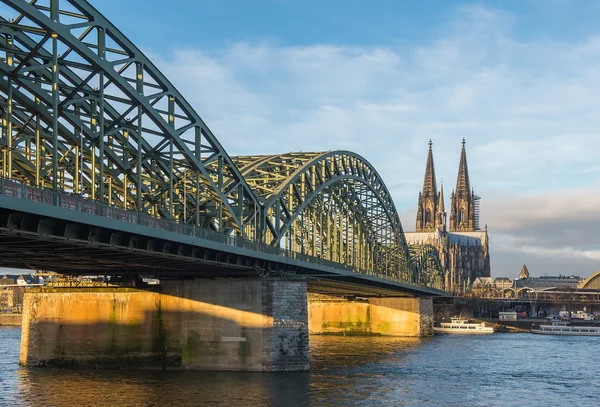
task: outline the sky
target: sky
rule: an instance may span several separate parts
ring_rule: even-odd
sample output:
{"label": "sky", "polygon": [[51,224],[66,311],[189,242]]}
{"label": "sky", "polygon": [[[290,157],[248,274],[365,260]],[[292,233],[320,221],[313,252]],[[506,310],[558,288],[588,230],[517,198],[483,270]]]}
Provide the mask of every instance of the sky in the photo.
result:
{"label": "sky", "polygon": [[438,184],[443,179],[447,207],[456,180],[462,137],[466,142],[471,184],[481,199],[481,224],[489,227],[492,276],[516,277],[524,263],[532,275],[589,275],[600,268],[600,205],[599,116],[596,109],[600,101],[600,1],[580,0],[575,3],[565,0],[430,1],[360,0],[176,0],[169,3],[156,0],[91,0],[92,4],[130,38],[169,78],[203,118],[230,155],[282,153],[292,151],[351,150],[363,156],[377,169],[393,196],[405,230],[414,231],[417,198],[424,176],[428,139],[432,139]]}

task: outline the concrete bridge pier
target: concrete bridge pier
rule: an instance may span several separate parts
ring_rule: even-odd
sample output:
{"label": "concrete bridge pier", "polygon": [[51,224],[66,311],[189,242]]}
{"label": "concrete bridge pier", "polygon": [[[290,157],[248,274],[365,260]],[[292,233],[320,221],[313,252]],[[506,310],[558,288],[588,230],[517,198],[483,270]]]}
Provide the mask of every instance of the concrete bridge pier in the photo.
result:
{"label": "concrete bridge pier", "polygon": [[308,294],[309,334],[378,335],[420,337],[433,336],[433,302],[431,298],[412,298],[404,297],[353,299],[314,294]]}
{"label": "concrete bridge pier", "polygon": [[253,371],[303,371],[309,368],[309,333],[320,334],[362,334],[404,336],[427,336],[432,334],[433,307],[431,298],[375,298],[355,300],[313,294],[308,295],[306,282],[269,279],[235,279],[203,280],[163,281],[160,286],[148,289],[95,287],[77,288],[38,288],[27,290],[24,298],[20,363],[27,366],[129,368]]}
{"label": "concrete bridge pier", "polygon": [[23,326],[20,359],[21,364],[29,366],[139,368],[256,371],[303,371],[309,369],[308,348],[307,300],[306,283],[280,280],[230,280],[215,280],[164,281],[156,290],[142,290],[130,288],[44,288],[28,290],[24,297]]}

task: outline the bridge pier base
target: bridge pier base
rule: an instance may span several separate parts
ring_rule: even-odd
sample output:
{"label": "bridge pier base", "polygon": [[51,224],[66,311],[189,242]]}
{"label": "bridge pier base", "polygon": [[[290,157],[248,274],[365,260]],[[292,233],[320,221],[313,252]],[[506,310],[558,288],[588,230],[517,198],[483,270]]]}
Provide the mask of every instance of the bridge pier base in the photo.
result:
{"label": "bridge pier base", "polygon": [[344,298],[310,294],[308,303],[309,327],[309,334],[370,335],[379,335],[421,337],[433,335],[433,302],[431,298],[372,298],[361,300],[349,300]]}
{"label": "bridge pier base", "polygon": [[24,298],[23,321],[20,362],[27,366],[138,368],[253,371],[288,371],[309,370],[306,283],[274,280],[232,280],[213,280],[165,281],[154,291],[125,288],[44,288],[28,290]]}

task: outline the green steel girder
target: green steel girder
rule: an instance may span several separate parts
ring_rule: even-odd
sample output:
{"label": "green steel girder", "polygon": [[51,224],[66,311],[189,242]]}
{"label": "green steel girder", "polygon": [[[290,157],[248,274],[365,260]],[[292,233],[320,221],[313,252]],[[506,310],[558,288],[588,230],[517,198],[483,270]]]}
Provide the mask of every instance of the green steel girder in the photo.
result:
{"label": "green steel girder", "polygon": [[[294,153],[264,156],[244,156],[232,158],[264,207],[262,215],[263,222],[268,225],[266,241],[276,245],[283,245],[289,249],[306,252],[305,244],[295,247],[294,242],[313,241],[312,253],[322,255],[329,253],[329,257],[375,274],[407,281],[412,279],[410,256],[400,221],[391,196],[377,172],[365,159],[354,153],[345,150],[320,153]],[[325,214],[318,211],[323,200],[334,200],[335,217],[343,217],[342,221],[333,218],[327,210]],[[353,231],[336,231],[337,236],[329,236],[326,230],[333,222],[336,226],[352,224]],[[331,250],[343,251],[347,248],[361,247],[360,256],[364,257],[356,264],[354,256],[347,253],[337,253],[331,254]],[[302,236],[298,229],[310,228],[315,236]],[[317,212],[316,219],[310,219],[311,212]],[[354,230],[355,223],[359,229]]]}
{"label": "green steel girder", "polygon": [[0,110],[2,114],[0,149],[0,171],[2,176],[39,187],[72,193],[87,199],[168,219],[174,222],[187,223],[344,264],[361,273],[397,281],[436,284],[439,262],[437,251],[422,250],[418,261],[411,257],[397,212],[390,194],[378,173],[364,158],[352,152],[342,151],[256,156],[230,157],[200,117],[161,72],[116,28],[85,0],[0,0],[19,16],[11,21],[0,15]]}
{"label": "green steel girder", "polygon": [[414,267],[415,277],[415,282],[428,286],[443,290],[445,287],[445,279],[444,270],[441,264],[438,250],[430,244],[425,244],[415,253],[414,253],[412,258]]}
{"label": "green steel girder", "polygon": [[[137,210],[149,212],[149,201],[158,207],[156,214],[177,219],[175,205],[183,199],[188,201],[188,209],[199,207],[205,216],[211,217],[210,226],[226,233],[233,229],[244,236],[246,224],[253,223],[257,200],[226,152],[199,116],[165,77],[127,38],[86,1],[78,0],[23,1],[19,0],[1,0],[20,15],[14,21],[0,20],[0,35],[3,39],[0,55],[4,56],[0,71],[8,83],[1,90],[8,102],[8,88],[15,94],[22,90],[45,111],[46,124],[51,127],[52,147],[46,158],[52,161],[52,169],[46,177],[53,187],[60,189],[57,178],[59,138],[72,143],[77,138],[73,129],[78,128],[88,145],[100,151],[80,153],[90,157],[96,153],[99,162],[94,170],[99,178],[90,189],[99,190],[96,199],[110,201],[109,192],[113,178],[106,167],[119,170],[121,183],[136,180]],[[66,121],[72,126],[70,141],[66,130],[57,135],[59,123]],[[109,142],[119,145],[123,158],[110,156],[114,147]],[[174,191],[175,185],[189,184],[188,192]],[[36,86],[43,95],[36,100],[31,91]],[[212,162],[218,163],[216,172],[206,168]],[[12,154],[11,146],[7,144],[8,156]],[[124,184],[120,195],[126,195]],[[121,196],[123,202],[131,197]],[[129,179],[123,178],[128,171]]]}

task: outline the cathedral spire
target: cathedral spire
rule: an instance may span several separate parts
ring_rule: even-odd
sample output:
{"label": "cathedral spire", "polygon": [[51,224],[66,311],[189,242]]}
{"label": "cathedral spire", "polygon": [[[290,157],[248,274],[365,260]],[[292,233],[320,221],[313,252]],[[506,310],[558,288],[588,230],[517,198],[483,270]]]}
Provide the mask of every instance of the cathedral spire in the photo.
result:
{"label": "cathedral spire", "polygon": [[470,194],[471,190],[468,169],[466,153],[465,144],[467,143],[463,137],[462,142],[462,148],[457,179],[456,190],[456,195],[461,196],[466,196]]}
{"label": "cathedral spire", "polygon": [[439,196],[437,189],[432,147],[433,143],[429,139],[429,146],[423,186],[422,190],[419,194],[418,206],[416,220],[416,232],[433,232],[439,224],[441,218],[438,216],[439,212]]}
{"label": "cathedral spire", "polygon": [[437,187],[436,183],[435,170],[433,158],[432,145],[432,140],[429,140],[429,147],[427,160],[422,192],[424,196],[425,195],[437,195]]}
{"label": "cathedral spire", "polygon": [[438,197],[438,206],[436,218],[436,227],[442,232],[446,233],[446,213],[444,200],[443,185],[443,178],[442,180]]}
{"label": "cathedral spire", "polygon": [[477,230],[478,224],[478,210],[476,210],[477,200],[479,199],[471,188],[470,184],[465,146],[466,142],[463,137],[456,187],[451,197],[450,228],[450,232],[469,232]]}

